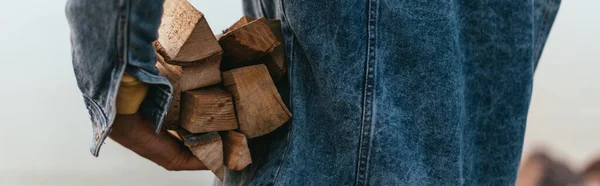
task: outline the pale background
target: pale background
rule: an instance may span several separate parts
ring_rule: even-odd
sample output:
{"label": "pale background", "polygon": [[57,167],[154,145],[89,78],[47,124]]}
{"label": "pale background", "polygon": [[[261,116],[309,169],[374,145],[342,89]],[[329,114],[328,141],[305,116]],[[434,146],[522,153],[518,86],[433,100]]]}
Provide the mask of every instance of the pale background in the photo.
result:
{"label": "pale background", "polygon": [[[65,0],[45,0],[13,1],[3,0],[0,9],[0,52],[1,56],[0,79],[0,120],[0,185],[183,185],[210,185],[213,179],[209,172],[169,172],[125,149],[111,140],[107,140],[98,159],[91,156],[88,149],[91,139],[91,125],[74,78],[70,58],[69,32],[64,13]],[[562,6],[551,33],[536,75],[525,145],[525,155],[539,144],[545,144],[578,169],[593,157],[600,156],[600,56],[600,0],[563,0]],[[193,4],[205,14],[211,27],[217,32],[227,27],[242,15],[240,0],[192,0]]]}

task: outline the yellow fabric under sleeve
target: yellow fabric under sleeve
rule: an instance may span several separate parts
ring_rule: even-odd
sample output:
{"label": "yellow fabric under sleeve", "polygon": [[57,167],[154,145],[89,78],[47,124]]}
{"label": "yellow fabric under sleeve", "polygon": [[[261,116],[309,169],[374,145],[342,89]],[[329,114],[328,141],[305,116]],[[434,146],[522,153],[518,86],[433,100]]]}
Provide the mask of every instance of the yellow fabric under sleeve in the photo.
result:
{"label": "yellow fabric under sleeve", "polygon": [[121,81],[120,86],[118,92],[116,104],[117,106],[117,114],[133,114],[137,112],[142,102],[147,94],[148,88],[148,84],[145,83],[137,79],[129,74],[125,72]]}

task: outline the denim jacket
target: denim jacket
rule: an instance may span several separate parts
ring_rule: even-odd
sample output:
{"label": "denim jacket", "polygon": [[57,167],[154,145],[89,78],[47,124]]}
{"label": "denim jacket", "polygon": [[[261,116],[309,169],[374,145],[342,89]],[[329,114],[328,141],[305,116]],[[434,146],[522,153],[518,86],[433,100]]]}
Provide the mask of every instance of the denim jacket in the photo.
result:
{"label": "denim jacket", "polygon": [[[269,135],[249,140],[253,163],[243,171],[226,171],[225,180],[217,184],[252,185],[514,185],[520,160],[534,72],[561,0],[465,0],[443,1],[357,0],[244,0],[244,13],[249,16],[281,19],[286,48],[288,75],[277,86],[295,118]],[[121,75],[125,71],[152,85],[149,94],[142,105],[142,111],[159,129],[171,96],[170,86],[164,78],[159,77],[154,65],[155,58],[151,42],[156,39],[162,0],[118,0],[112,1],[70,0],[67,7],[67,16],[72,29],[73,62],[78,82],[91,115],[94,132],[92,154],[97,155],[99,147],[109,131],[115,115],[115,95]]]}

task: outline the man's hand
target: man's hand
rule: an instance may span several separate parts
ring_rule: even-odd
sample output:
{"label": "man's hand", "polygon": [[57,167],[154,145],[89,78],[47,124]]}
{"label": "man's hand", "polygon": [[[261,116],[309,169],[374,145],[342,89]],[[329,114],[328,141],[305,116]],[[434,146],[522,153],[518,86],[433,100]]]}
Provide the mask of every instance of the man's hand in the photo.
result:
{"label": "man's hand", "polygon": [[149,120],[148,120],[143,117],[138,113],[127,115],[119,114],[117,115],[111,132],[109,137],[123,146],[133,151],[139,155],[157,164],[170,171],[187,170],[206,170],[206,166],[192,154],[192,152],[177,139],[166,131],[162,130],[160,133],[156,133]]}

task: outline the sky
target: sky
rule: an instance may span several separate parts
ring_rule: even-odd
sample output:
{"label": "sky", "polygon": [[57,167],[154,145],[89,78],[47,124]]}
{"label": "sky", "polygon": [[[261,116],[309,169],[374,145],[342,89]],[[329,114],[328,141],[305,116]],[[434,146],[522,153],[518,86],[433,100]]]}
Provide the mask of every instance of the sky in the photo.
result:
{"label": "sky", "polygon": [[[146,186],[161,185],[211,185],[213,178],[210,172],[169,172],[125,149],[111,140],[107,140],[98,158],[91,156],[88,149],[91,141],[91,125],[73,74],[70,55],[69,32],[64,13],[65,0],[30,0],[26,1],[8,1],[0,7],[0,52],[3,66],[0,70],[0,84],[3,88],[0,92],[0,117],[3,121],[0,127],[0,185],[142,185]],[[529,153],[541,144],[558,153],[563,158],[578,168],[595,156],[600,156],[600,111],[600,43],[600,13],[597,9],[600,5],[600,0],[564,0],[544,51],[536,73],[532,101],[529,114],[524,153]],[[192,4],[204,13],[213,30],[219,32],[237,20],[242,14],[240,0],[223,0],[215,1],[191,0]]]}

